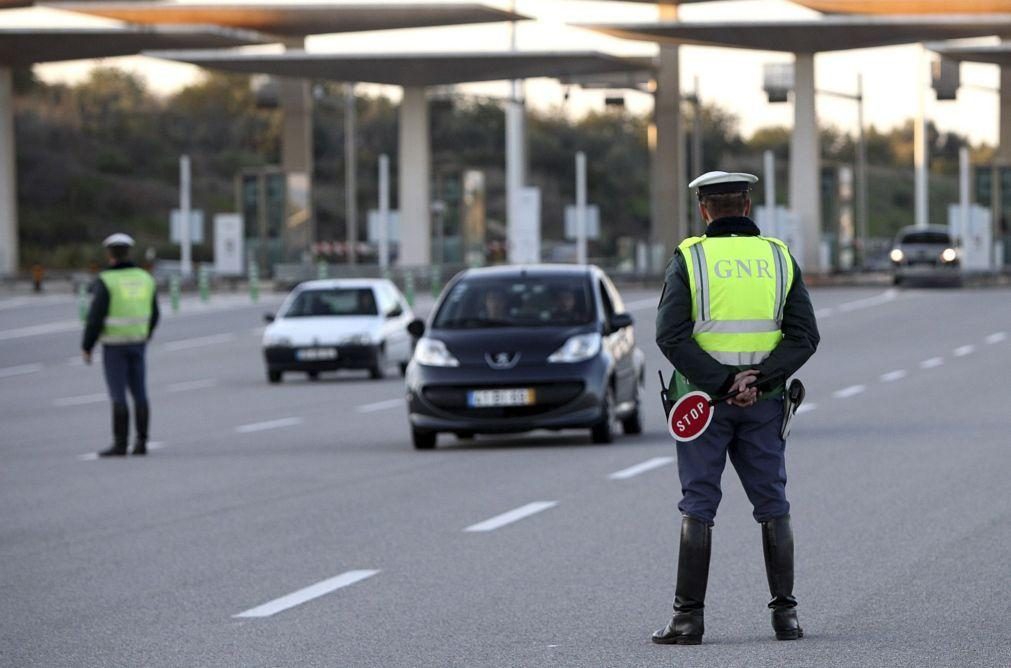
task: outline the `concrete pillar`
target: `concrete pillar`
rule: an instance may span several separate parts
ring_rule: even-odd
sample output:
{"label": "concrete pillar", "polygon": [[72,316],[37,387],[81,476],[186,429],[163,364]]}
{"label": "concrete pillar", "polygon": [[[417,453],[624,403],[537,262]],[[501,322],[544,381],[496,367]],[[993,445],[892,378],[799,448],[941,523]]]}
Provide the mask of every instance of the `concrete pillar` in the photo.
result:
{"label": "concrete pillar", "polygon": [[[312,188],[314,168],[313,151],[313,102],[309,80],[281,77],[279,81],[279,93],[283,114],[282,141],[282,168],[287,176],[287,218],[284,233],[286,259],[290,261],[308,261],[311,246],[316,240],[316,235]],[[304,50],[304,38],[298,37],[284,43],[288,50]]]}
{"label": "concrete pillar", "polygon": [[403,266],[417,266],[430,264],[431,258],[430,185],[430,134],[428,105],[424,86],[404,87],[402,103],[400,107],[398,197],[400,216],[400,247],[399,264]]}
{"label": "concrete pillar", "polygon": [[791,142],[789,177],[790,208],[798,218],[803,246],[797,260],[806,272],[819,273],[829,269],[820,265],[821,221],[820,180],[820,150],[815,99],[814,53],[797,53],[795,57],[794,84],[794,103],[795,119]]}
{"label": "concrete pillar", "polygon": [[0,276],[14,275],[17,271],[19,262],[17,208],[16,172],[12,73],[9,67],[0,67]]}
{"label": "concrete pillar", "polygon": [[[651,168],[651,239],[653,243],[663,244],[666,258],[670,256],[678,244],[688,235],[687,220],[684,211],[685,194],[688,190],[684,172],[684,139],[680,109],[680,75],[678,46],[661,46],[654,95],[654,125],[651,129],[650,144],[652,160]],[[659,2],[659,17],[661,21],[677,20],[677,2]]]}
{"label": "concrete pillar", "polygon": [[1000,66],[1000,75],[999,144],[995,157],[995,161],[1004,165],[1011,165],[1011,66]]}

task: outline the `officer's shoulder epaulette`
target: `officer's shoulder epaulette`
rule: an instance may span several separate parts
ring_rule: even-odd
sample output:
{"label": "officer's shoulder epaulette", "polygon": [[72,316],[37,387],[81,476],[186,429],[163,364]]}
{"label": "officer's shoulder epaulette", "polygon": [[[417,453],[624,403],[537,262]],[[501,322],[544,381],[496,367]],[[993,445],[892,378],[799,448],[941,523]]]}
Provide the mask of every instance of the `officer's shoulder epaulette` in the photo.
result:
{"label": "officer's shoulder epaulette", "polygon": [[707,238],[703,235],[704,236],[699,236],[689,237],[685,239],[678,245],[677,249],[683,253],[692,246],[701,242]]}
{"label": "officer's shoulder epaulette", "polygon": [[789,250],[788,245],[783,241],[777,238],[763,235],[760,238],[773,243],[779,246],[784,250],[788,252]]}

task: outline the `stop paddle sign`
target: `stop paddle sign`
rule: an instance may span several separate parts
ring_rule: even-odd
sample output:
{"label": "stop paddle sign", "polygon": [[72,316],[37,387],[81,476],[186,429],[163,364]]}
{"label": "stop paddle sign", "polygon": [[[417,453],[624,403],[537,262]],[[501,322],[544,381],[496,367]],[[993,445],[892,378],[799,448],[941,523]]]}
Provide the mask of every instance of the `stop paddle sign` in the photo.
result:
{"label": "stop paddle sign", "polygon": [[668,416],[668,423],[669,431],[673,438],[681,442],[689,442],[699,437],[708,427],[712,419],[715,409],[708,394],[700,391],[693,391],[681,397],[674,405]]}

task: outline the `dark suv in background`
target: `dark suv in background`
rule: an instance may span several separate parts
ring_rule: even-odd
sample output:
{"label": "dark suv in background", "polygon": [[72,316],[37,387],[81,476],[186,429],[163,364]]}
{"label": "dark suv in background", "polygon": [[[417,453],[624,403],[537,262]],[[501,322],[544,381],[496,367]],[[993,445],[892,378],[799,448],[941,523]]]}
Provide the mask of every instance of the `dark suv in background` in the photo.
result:
{"label": "dark suv in background", "polygon": [[538,429],[590,429],[593,442],[610,443],[619,427],[627,434],[641,433],[640,388],[643,376],[643,354],[636,349],[632,317],[626,312],[619,293],[604,272],[595,266],[538,265],[472,269],[459,274],[444,290],[427,325],[417,319],[408,328],[418,340],[406,377],[412,442],[417,449],[434,449],[439,432],[452,432],[464,439],[479,433],[523,432]]}

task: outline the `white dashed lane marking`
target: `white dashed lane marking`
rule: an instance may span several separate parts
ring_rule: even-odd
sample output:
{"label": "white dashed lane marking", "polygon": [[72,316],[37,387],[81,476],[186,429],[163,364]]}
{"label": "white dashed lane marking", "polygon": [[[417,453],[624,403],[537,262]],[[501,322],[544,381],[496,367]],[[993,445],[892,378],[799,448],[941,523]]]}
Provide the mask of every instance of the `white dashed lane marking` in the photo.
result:
{"label": "white dashed lane marking", "polygon": [[198,379],[200,380],[187,381],[169,384],[166,388],[168,392],[173,393],[188,391],[193,390],[210,388],[217,385],[217,381],[214,379]]}
{"label": "white dashed lane marking", "polygon": [[931,369],[939,367],[944,364],[944,359],[941,357],[935,357],[922,361],[919,365],[921,369]]}
{"label": "white dashed lane marking", "polygon": [[170,352],[230,342],[235,341],[237,337],[232,333],[218,334],[181,340],[165,343],[163,349]]}
{"label": "white dashed lane marking", "polygon": [[301,424],[304,418],[298,417],[287,417],[278,419],[242,425],[235,428],[236,433],[251,433],[294,426]]}
{"label": "white dashed lane marking", "polygon": [[103,402],[107,400],[107,394],[103,393],[90,394],[68,397],[58,398],[53,401],[53,405],[57,407],[66,407],[84,405]]}
{"label": "white dashed lane marking", "polygon": [[359,406],[355,408],[355,411],[359,413],[369,413],[381,411],[398,407],[405,405],[405,400],[401,398],[397,398]]}
{"label": "white dashed lane marking", "polygon": [[880,376],[880,382],[893,382],[905,378],[908,374],[906,370],[899,369],[901,370],[896,370],[885,373]]}
{"label": "white dashed lane marking", "polygon": [[669,464],[673,462],[675,458],[669,457],[656,457],[613,473],[608,476],[611,480],[622,480],[634,477],[646,472]]}
{"label": "white dashed lane marking", "polygon": [[356,583],[376,575],[379,570],[353,570],[314,584],[279,598],[237,614],[232,617],[239,618],[262,618],[271,616]]}
{"label": "white dashed lane marking", "polygon": [[0,378],[14,377],[31,374],[41,371],[43,368],[43,364],[27,364],[10,367],[0,368]]}
{"label": "white dashed lane marking", "polygon": [[798,415],[814,411],[818,408],[818,404],[810,403],[804,403],[797,408],[796,413]]}
{"label": "white dashed lane marking", "polygon": [[996,344],[1005,341],[1007,338],[1007,334],[1004,332],[996,332],[985,337],[985,342],[988,344]]}
{"label": "white dashed lane marking", "polygon": [[525,505],[515,509],[470,526],[463,530],[467,532],[489,532],[518,521],[558,505],[556,501],[537,501]]}
{"label": "white dashed lane marking", "polygon": [[970,344],[958,347],[953,352],[954,356],[958,357],[962,357],[971,354],[975,351],[975,346]]}
{"label": "white dashed lane marking", "polygon": [[865,385],[854,385],[835,391],[832,396],[839,399],[846,399],[860,394],[865,391],[866,387]]}

